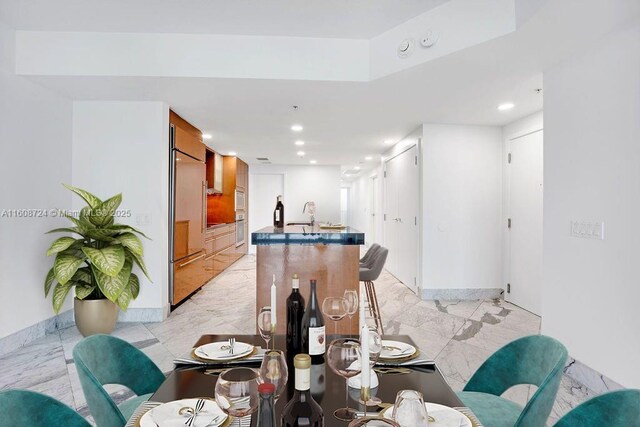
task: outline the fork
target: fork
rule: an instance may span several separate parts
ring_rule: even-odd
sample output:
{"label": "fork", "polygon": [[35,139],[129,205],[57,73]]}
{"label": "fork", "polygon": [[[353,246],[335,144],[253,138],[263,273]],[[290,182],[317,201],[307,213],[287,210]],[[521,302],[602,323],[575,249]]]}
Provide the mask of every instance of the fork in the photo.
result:
{"label": "fork", "polygon": [[201,412],[204,407],[205,401],[204,399],[198,399],[196,403],[194,413],[186,420],[185,425],[192,427],[199,412]]}
{"label": "fork", "polygon": [[236,342],[235,338],[230,338],[229,341],[229,345],[230,347],[229,352],[232,356],[234,354],[234,350],[235,340]]}

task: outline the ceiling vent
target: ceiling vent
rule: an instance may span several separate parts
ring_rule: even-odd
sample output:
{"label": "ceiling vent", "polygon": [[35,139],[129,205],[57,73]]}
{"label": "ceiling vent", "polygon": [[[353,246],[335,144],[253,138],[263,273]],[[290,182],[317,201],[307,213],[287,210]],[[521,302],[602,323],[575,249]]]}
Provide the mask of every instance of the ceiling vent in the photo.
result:
{"label": "ceiling vent", "polygon": [[259,161],[269,161],[269,159],[265,157],[258,157],[260,158],[255,158]]}

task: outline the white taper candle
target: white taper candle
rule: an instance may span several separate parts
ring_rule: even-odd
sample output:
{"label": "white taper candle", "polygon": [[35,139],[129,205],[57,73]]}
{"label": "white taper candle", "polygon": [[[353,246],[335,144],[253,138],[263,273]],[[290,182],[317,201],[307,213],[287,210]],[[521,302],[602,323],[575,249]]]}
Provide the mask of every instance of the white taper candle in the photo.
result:
{"label": "white taper candle", "polygon": [[277,311],[276,290],[277,290],[276,285],[276,277],[274,273],[273,275],[273,279],[271,289],[271,316],[272,330],[275,330],[277,323]]}

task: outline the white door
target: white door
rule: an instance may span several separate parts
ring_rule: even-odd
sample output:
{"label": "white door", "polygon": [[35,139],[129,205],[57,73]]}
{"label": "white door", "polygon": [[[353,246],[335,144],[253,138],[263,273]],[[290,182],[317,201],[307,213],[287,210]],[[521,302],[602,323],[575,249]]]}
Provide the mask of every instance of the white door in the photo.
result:
{"label": "white door", "polygon": [[370,180],[370,184],[368,201],[369,205],[368,212],[369,216],[368,217],[367,243],[370,245],[377,242],[376,231],[376,226],[377,214],[376,210],[377,204],[377,192],[378,176],[373,176]]}
{"label": "white door", "polygon": [[510,178],[509,201],[509,217],[511,221],[511,226],[509,230],[510,244],[509,271],[509,285],[510,291],[506,294],[509,301],[536,314],[541,314],[542,264],[543,191],[543,132],[540,130],[533,133],[510,140],[511,161],[509,165]]}
{"label": "white door", "polygon": [[387,269],[398,279],[413,291],[417,293],[418,250],[419,227],[417,222],[419,203],[419,177],[417,161],[417,145],[386,162],[385,193],[385,244],[389,250]]}
{"label": "white door", "polygon": [[[249,217],[250,233],[265,227],[273,226],[273,214],[276,204],[278,195],[284,195],[284,174],[250,174],[250,181],[249,185],[251,189],[249,204]],[[251,253],[255,253],[255,246],[251,245],[249,249]],[[286,205],[286,198],[282,202]],[[287,213],[285,209],[285,220]]]}

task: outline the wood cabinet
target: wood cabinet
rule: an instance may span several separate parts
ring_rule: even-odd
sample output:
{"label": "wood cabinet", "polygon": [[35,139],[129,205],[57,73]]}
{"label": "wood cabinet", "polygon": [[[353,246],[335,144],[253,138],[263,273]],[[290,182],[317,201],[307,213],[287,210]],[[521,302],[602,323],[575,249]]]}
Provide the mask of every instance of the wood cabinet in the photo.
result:
{"label": "wood cabinet", "polygon": [[204,161],[206,156],[205,147],[202,141],[202,135],[200,131],[192,125],[172,111],[170,111],[170,126],[172,127],[173,135],[173,147],[194,158],[199,160]]}
{"label": "wood cabinet", "polygon": [[206,160],[207,179],[209,194],[223,194],[223,156],[211,150],[207,149]]}

